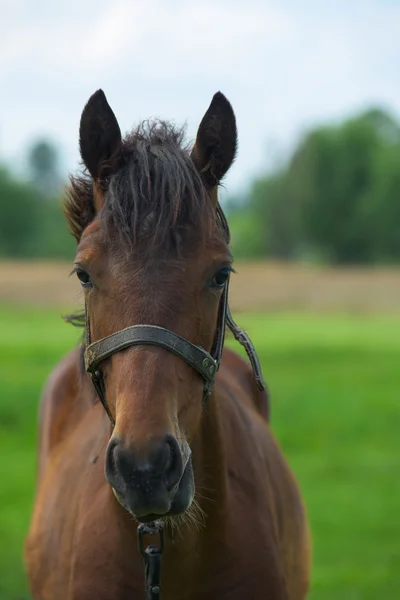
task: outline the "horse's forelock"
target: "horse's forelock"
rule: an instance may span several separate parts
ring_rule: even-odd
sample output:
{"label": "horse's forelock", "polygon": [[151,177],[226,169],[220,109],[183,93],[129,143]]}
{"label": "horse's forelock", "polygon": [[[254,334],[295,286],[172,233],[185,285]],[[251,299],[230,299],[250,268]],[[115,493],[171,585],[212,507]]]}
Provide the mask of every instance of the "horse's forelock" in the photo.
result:
{"label": "horse's forelock", "polygon": [[[190,157],[188,150],[184,143],[184,129],[178,128],[167,122],[156,120],[144,122],[124,139],[119,168],[106,182],[105,201],[101,216],[102,221],[109,232],[109,237],[116,236],[121,240],[134,246],[144,243],[151,252],[161,251],[168,252],[172,249],[179,249],[183,239],[198,239],[209,234],[212,221],[211,204],[200,176]],[[78,241],[83,231],[95,216],[93,182],[91,178],[84,175],[71,178],[65,210],[71,231]]]}

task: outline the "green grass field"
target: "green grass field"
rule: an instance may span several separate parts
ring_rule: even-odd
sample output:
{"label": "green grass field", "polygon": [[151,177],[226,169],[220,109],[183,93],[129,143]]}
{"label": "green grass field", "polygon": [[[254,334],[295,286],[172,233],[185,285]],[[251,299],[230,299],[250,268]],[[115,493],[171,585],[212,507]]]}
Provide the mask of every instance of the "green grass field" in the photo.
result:
{"label": "green grass field", "polygon": [[[399,404],[400,318],[380,316],[369,317],[317,316],[302,314],[241,315],[238,320],[251,333],[260,355],[272,397],[272,425],[301,484],[308,508],[313,533],[314,555],[313,582],[311,600],[400,599],[400,408]],[[20,310],[2,307],[0,314],[0,600],[23,600],[29,598],[23,572],[21,557],[22,542],[28,526],[33,494],[35,467],[36,414],[40,391],[49,372],[58,360],[79,338],[79,331],[60,321],[59,312]]]}

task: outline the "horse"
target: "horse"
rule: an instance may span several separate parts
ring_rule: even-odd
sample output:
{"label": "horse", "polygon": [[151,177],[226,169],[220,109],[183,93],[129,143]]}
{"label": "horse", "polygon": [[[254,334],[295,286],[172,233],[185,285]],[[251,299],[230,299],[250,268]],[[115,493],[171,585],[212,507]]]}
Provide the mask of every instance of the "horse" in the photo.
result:
{"label": "horse", "polygon": [[[232,106],[222,93],[216,93],[201,122],[192,149],[185,141],[184,130],[167,121],[146,120],[124,137],[103,91],[98,89],[85,105],[80,119],[79,140],[83,169],[71,178],[63,211],[78,245],[73,270],[81,284],[85,301],[84,342],[64,357],[47,380],[40,403],[36,494],[24,554],[30,589],[34,600],[142,600],[146,597],[167,600],[299,600],[307,597],[310,577],[311,539],[306,511],[298,485],[269,426],[269,400],[249,338],[233,323],[228,304],[228,282],[233,269],[227,224],[218,199],[219,186],[237,154],[237,126]],[[227,324],[247,350],[252,364],[224,346],[224,334]]]}

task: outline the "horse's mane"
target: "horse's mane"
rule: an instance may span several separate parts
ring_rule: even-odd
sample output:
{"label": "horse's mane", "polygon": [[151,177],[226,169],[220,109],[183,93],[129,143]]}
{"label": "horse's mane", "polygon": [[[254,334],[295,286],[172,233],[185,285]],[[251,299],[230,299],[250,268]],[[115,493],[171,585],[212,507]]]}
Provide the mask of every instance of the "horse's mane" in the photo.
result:
{"label": "horse's mane", "polygon": [[[188,148],[184,143],[184,130],[164,121],[154,120],[143,122],[131,133],[124,138],[116,170],[104,183],[105,193],[105,203],[99,217],[110,233],[110,239],[117,236],[133,247],[143,243],[149,252],[164,255],[174,249],[178,251],[186,234],[190,232],[190,236],[207,233],[204,229],[205,223],[209,220],[208,231],[211,224],[211,219],[205,219],[206,216],[212,217],[211,205],[201,178],[190,157]],[[83,231],[95,217],[93,181],[91,177],[84,173],[77,176],[71,176],[64,208],[72,233],[78,241]]]}

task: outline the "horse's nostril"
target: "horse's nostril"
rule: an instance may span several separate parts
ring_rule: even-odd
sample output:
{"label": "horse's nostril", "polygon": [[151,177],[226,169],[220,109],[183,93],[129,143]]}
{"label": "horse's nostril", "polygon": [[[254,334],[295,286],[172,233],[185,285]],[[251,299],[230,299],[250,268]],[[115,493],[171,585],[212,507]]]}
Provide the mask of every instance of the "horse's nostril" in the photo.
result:
{"label": "horse's nostril", "polygon": [[168,441],[166,442],[167,452],[167,459],[165,468],[167,472],[168,471],[172,468],[175,460],[175,451],[176,453],[174,446]]}
{"label": "horse's nostril", "polygon": [[108,447],[108,451],[110,451],[112,453],[117,445],[119,444],[119,440],[115,437],[112,437],[109,442]]}
{"label": "horse's nostril", "polygon": [[181,451],[178,444],[177,440],[172,436],[168,435],[166,438],[166,444],[169,448],[169,453],[165,471],[166,477],[166,485],[168,490],[170,490],[176,486],[179,482],[183,474],[183,464]]}
{"label": "horse's nostril", "polygon": [[106,477],[109,482],[118,492],[122,491],[120,478],[118,475],[117,460],[116,462],[117,454],[118,450],[119,440],[115,438],[112,438],[109,443],[107,448],[105,460],[105,471]]}
{"label": "horse's nostril", "polygon": [[115,463],[114,451],[118,444],[118,440],[114,439],[111,439],[108,445],[106,453],[106,467],[113,468],[113,467]]}
{"label": "horse's nostril", "polygon": [[119,441],[118,439],[114,438],[112,438],[109,442],[107,450],[107,456],[111,461],[115,462],[116,455],[118,451]]}

